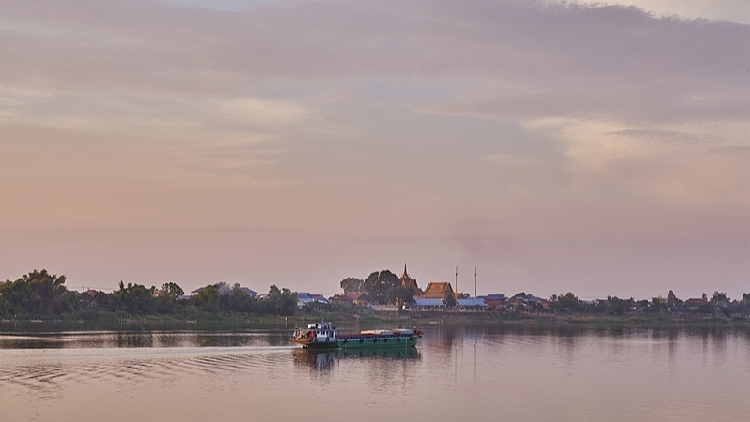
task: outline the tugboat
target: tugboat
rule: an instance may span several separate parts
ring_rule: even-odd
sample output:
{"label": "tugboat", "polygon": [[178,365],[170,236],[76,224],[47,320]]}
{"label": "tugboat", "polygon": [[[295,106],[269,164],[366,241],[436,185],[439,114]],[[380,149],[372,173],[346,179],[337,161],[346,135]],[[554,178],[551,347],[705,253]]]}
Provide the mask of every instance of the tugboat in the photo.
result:
{"label": "tugboat", "polygon": [[301,344],[304,348],[313,349],[343,349],[341,350],[368,348],[384,348],[399,347],[403,348],[414,347],[423,334],[422,330],[412,329],[370,330],[363,331],[359,334],[340,334],[338,329],[329,323],[308,324],[306,331],[296,327],[291,339],[294,343]]}

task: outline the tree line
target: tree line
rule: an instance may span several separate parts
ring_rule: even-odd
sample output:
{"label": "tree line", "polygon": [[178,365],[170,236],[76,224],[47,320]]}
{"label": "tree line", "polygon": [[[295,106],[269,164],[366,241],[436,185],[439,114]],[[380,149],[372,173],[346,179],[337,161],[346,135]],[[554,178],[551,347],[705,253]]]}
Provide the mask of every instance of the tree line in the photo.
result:
{"label": "tree line", "polygon": [[353,278],[348,278],[344,279],[340,282],[340,286],[345,294],[350,293],[365,293],[370,303],[385,304],[392,304],[409,303],[413,302],[415,292],[411,289],[402,285],[401,281],[397,275],[387,269],[373,272],[365,279]]}
{"label": "tree line", "polygon": [[688,300],[679,299],[671,289],[666,298],[659,296],[649,299],[620,298],[616,296],[608,296],[606,301],[585,302],[581,300],[574,294],[570,292],[559,295],[551,295],[550,300],[550,309],[564,312],[612,314],[620,316],[632,313],[657,313],[682,314],[698,314],[731,317],[733,315],[750,315],[750,293],[744,294],[742,299],[731,300],[726,293],[715,292],[710,298],[704,293],[698,302],[694,299]]}
{"label": "tree line", "polygon": [[192,315],[213,316],[236,314],[269,314],[286,316],[293,315],[297,308],[297,293],[285,288],[280,289],[274,285],[270,287],[268,295],[260,298],[248,294],[241,289],[239,283],[229,287],[225,282],[206,286],[202,291],[188,299],[180,299],[184,292],[178,284],[173,282],[164,283],[160,288],[133,283],[120,282],[117,290],[110,294],[99,292],[90,292],[80,293],[68,290],[65,285],[66,277],[51,274],[45,269],[31,272],[14,281],[8,280],[0,286],[0,315],[4,318],[43,317],[98,318],[104,316],[120,319],[136,316],[159,315],[177,317],[184,317]]}

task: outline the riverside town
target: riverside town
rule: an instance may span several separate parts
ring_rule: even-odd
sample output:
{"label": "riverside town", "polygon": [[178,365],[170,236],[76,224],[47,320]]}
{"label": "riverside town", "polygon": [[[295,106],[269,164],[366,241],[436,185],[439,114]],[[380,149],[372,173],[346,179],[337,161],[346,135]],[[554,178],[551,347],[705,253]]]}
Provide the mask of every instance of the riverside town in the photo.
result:
{"label": "riverside town", "polygon": [[33,271],[15,280],[0,281],[0,317],[3,323],[20,322],[68,321],[175,322],[240,321],[263,317],[294,317],[301,320],[328,319],[382,319],[403,318],[447,321],[465,318],[504,321],[509,322],[531,320],[553,322],[665,322],[686,323],[701,322],[750,323],[750,292],[739,298],[731,298],[719,291],[692,298],[680,298],[671,290],[655,297],[638,299],[610,296],[584,301],[571,292],[542,297],[524,292],[508,295],[504,292],[476,295],[476,272],[471,290],[474,294],[457,291],[458,274],[454,284],[448,281],[430,282],[422,289],[405,266],[400,277],[390,270],[374,271],[365,278],[347,278],[338,282],[342,292],[329,297],[317,293],[297,292],[271,285],[267,293],[260,293],[249,287],[221,282],[210,284],[187,293],[174,281],[164,282],[161,287],[119,282],[118,289],[108,293],[93,288],[77,290],[66,287],[66,275],[57,276],[44,269]]}

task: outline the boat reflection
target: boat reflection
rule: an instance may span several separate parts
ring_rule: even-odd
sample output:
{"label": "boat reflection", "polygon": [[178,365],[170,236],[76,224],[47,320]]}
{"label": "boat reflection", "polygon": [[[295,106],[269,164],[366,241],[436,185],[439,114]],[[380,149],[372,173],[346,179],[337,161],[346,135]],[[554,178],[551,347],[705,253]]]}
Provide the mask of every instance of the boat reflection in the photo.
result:
{"label": "boat reflection", "polygon": [[309,369],[322,370],[327,370],[333,367],[340,361],[351,359],[378,361],[393,361],[397,360],[410,361],[417,361],[421,359],[421,355],[415,347],[403,348],[381,348],[346,350],[342,349],[338,350],[329,350],[325,351],[305,349],[296,349],[293,353],[293,359],[296,366]]}

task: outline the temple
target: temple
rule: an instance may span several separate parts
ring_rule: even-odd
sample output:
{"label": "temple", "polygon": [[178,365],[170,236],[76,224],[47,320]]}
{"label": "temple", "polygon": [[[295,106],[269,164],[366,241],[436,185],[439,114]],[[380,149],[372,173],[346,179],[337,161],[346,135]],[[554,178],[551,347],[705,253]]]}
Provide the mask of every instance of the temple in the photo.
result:
{"label": "temple", "polygon": [[427,287],[424,293],[419,297],[422,299],[438,299],[442,300],[450,296],[456,296],[449,282],[430,282]]}
{"label": "temple", "polygon": [[422,290],[418,287],[417,280],[409,276],[407,270],[406,262],[405,261],[404,271],[400,279],[402,286],[406,287],[412,290],[413,294],[415,297],[423,294]]}

